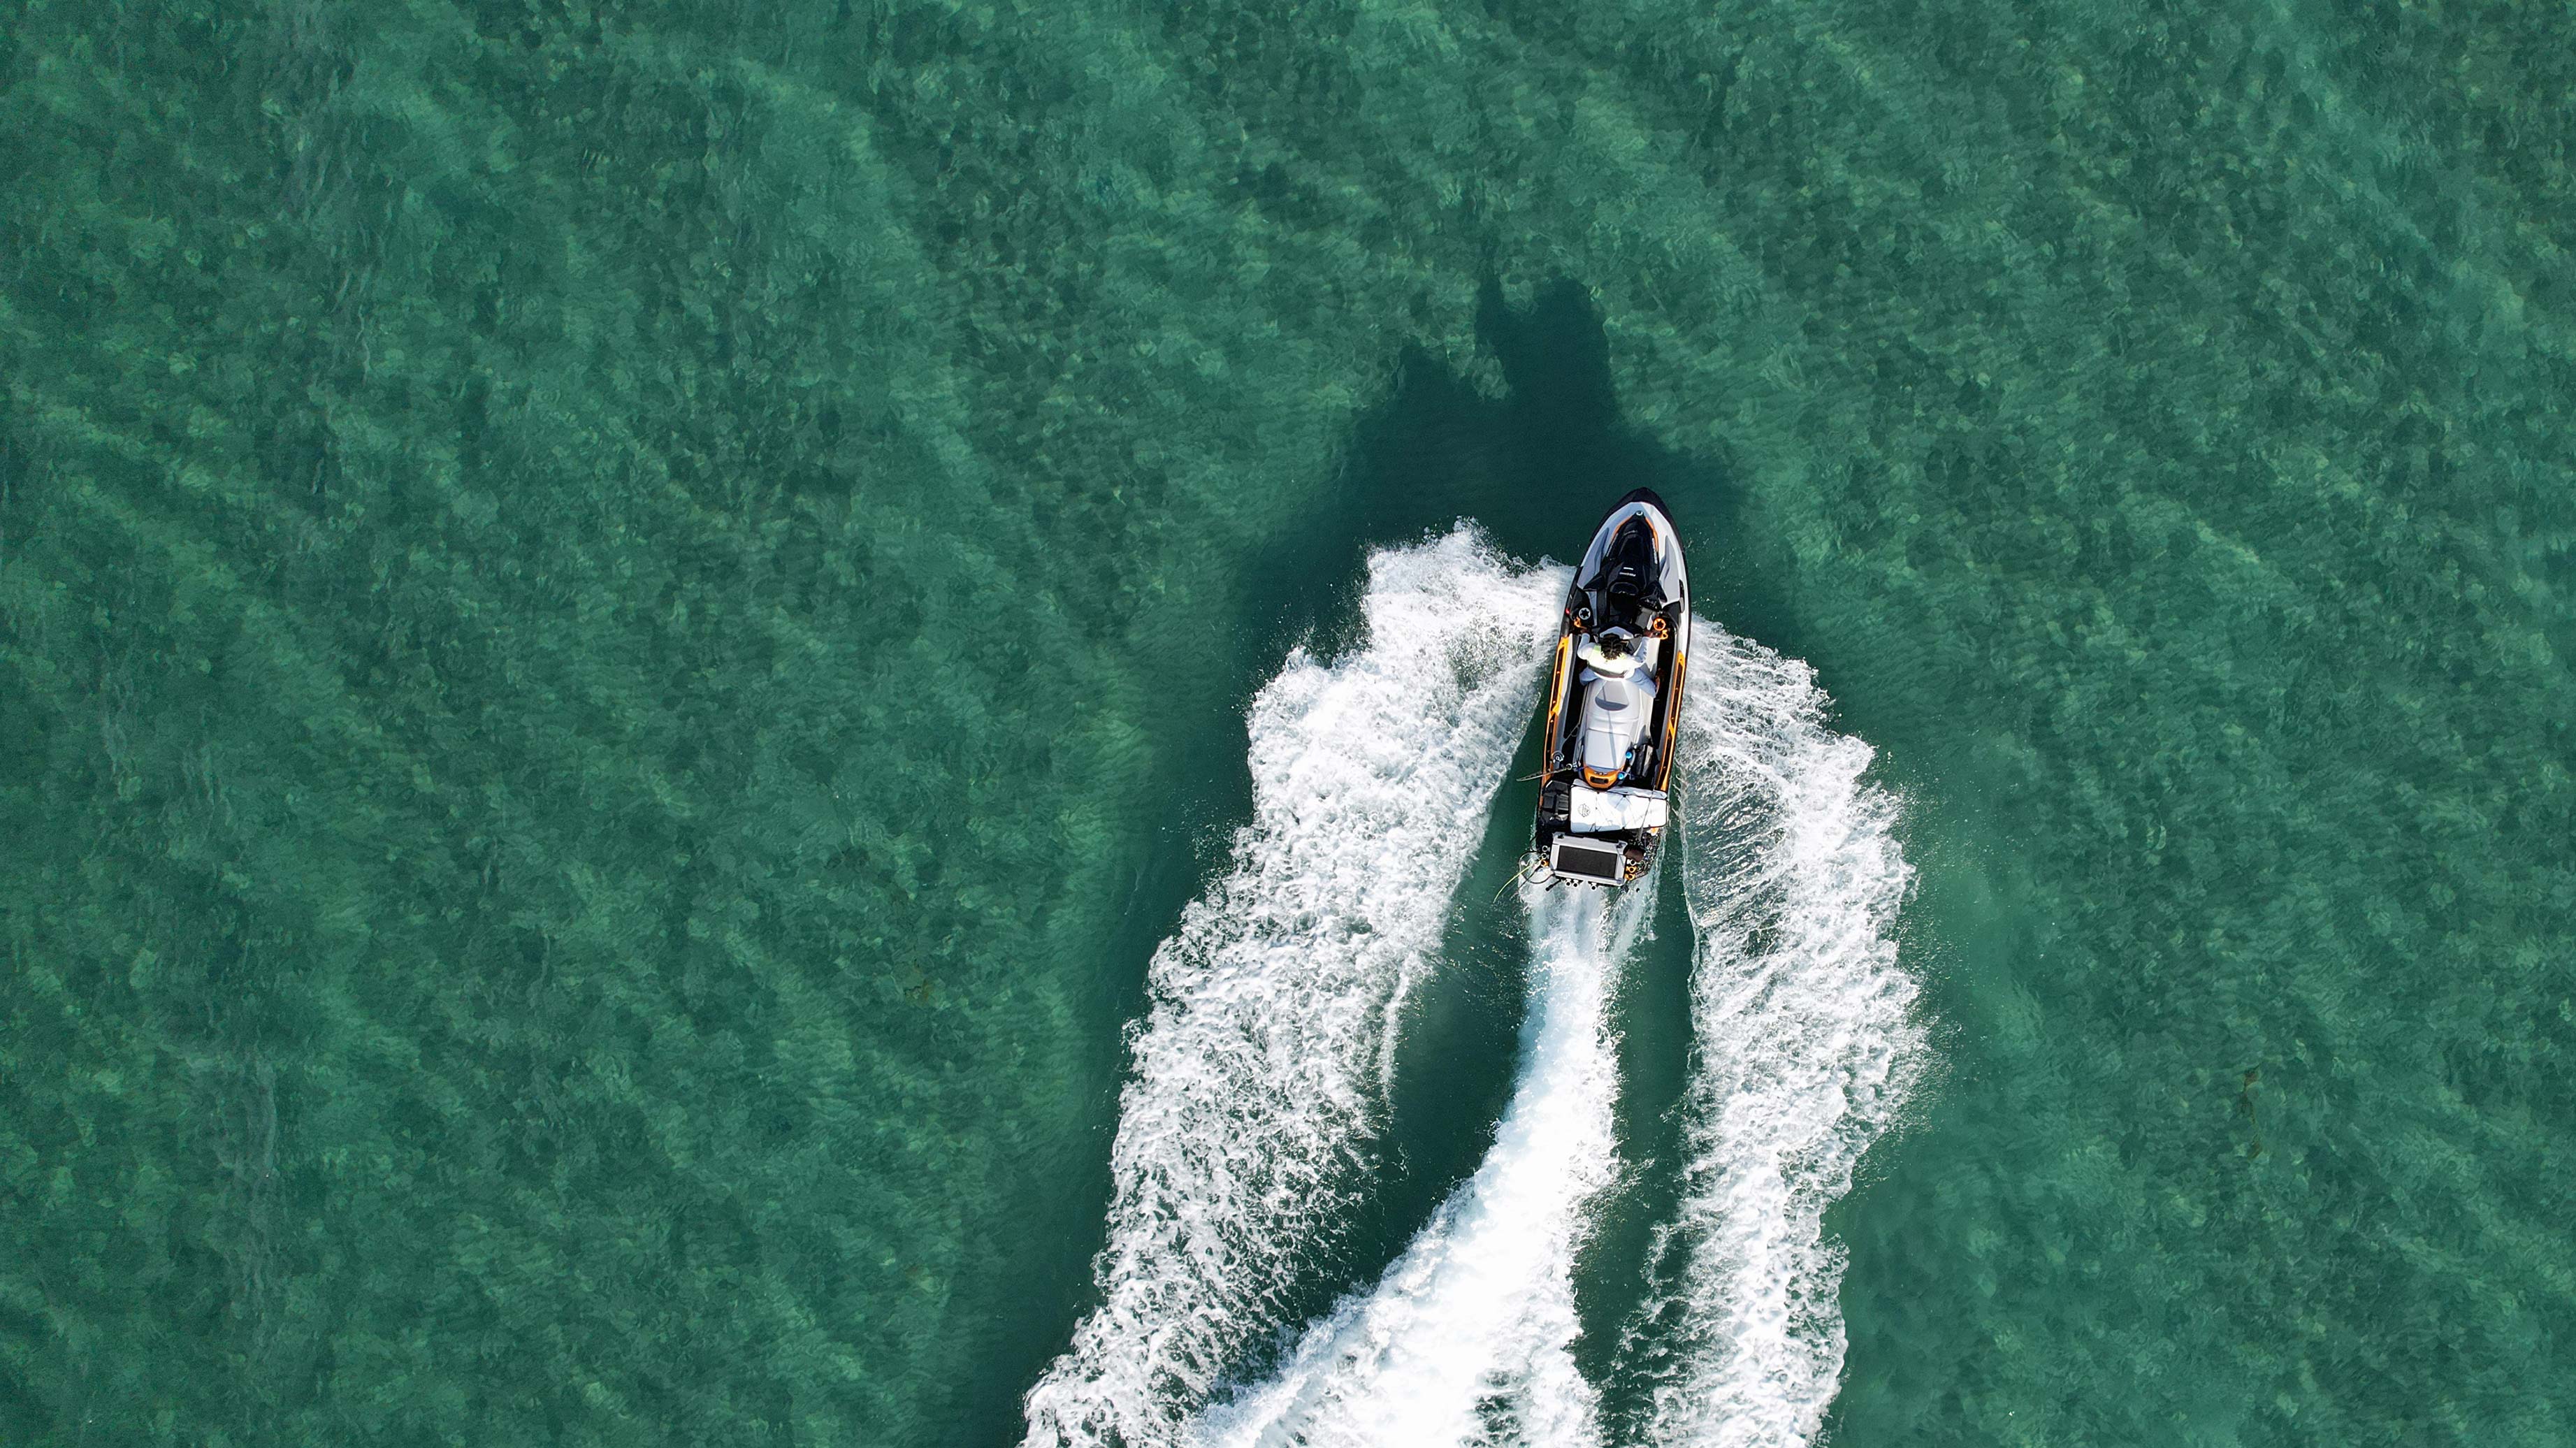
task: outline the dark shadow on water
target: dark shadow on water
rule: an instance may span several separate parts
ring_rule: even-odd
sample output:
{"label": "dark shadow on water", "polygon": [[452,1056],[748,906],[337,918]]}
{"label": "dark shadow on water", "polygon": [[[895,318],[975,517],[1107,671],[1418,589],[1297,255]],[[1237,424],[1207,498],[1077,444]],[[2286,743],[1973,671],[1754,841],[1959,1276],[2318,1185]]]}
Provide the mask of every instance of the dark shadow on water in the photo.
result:
{"label": "dark shadow on water", "polygon": [[1478,342],[1498,362],[1505,393],[1491,398],[1429,353],[1410,349],[1401,360],[1391,394],[1359,420],[1334,485],[1303,526],[1267,554],[1253,590],[1294,633],[1311,633],[1326,651],[1350,641],[1368,550],[1445,530],[1461,517],[1474,520],[1500,550],[1519,558],[1571,562],[1608,506],[1632,487],[1650,486],[1667,499],[1688,549],[1698,611],[1785,652],[1800,653],[1801,632],[1787,592],[1773,583],[1785,570],[1755,542],[1746,524],[1746,492],[1727,456],[1674,452],[1622,417],[1614,390],[1608,335],[1587,290],[1559,280],[1516,310],[1490,281],[1479,298]]}
{"label": "dark shadow on water", "polygon": [[1588,293],[1568,281],[1543,289],[1523,311],[1510,308],[1499,286],[1488,284],[1479,306],[1479,342],[1498,362],[1507,390],[1501,399],[1488,398],[1424,353],[1407,356],[1392,396],[1361,422],[1340,486],[1356,537],[1375,543],[1439,528],[1460,517],[1474,518],[1508,554],[1572,561],[1606,508],[1631,487],[1652,486],[1670,502],[1690,553],[1702,605],[1727,586],[1743,496],[1725,459],[1673,454],[1621,418],[1611,378],[1608,338]]}

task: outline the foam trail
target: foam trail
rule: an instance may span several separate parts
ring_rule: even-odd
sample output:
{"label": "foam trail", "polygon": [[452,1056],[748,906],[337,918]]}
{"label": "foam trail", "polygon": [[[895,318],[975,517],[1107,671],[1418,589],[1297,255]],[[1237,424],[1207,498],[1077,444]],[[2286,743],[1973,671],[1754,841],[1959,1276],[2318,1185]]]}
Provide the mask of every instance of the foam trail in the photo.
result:
{"label": "foam trail", "polygon": [[1210,1448],[1364,1448],[1492,1443],[1579,1444],[1600,1442],[1598,1396],[1575,1368],[1571,1350],[1579,1329],[1571,1273],[1586,1227],[1583,1209],[1615,1174],[1612,1113],[1617,1083],[1605,1014],[1618,966],[1654,893],[1647,884],[1625,891],[1609,916],[1595,891],[1528,892],[1534,949],[1522,1073],[1493,1145],[1475,1175],[1449,1198],[1371,1293],[1356,1294],[1308,1332],[1288,1362],[1270,1381],[1206,1415],[1195,1437]]}
{"label": "foam trail", "polygon": [[1108,1242],[1094,1265],[1103,1299],[1026,1400],[1029,1448],[1112,1443],[1134,1448],[1171,1443],[1245,1345],[1275,1331],[1299,1259],[1334,1240],[1362,1181],[1363,1154],[1384,1102],[1392,1011],[1439,941],[1449,901],[1472,853],[1455,842],[1481,838],[1484,814],[1524,729],[1540,682],[1531,662],[1552,632],[1564,573],[1508,565],[1465,526],[1444,538],[1371,557],[1365,646],[1329,664],[1297,651],[1254,701],[1249,718],[1254,817],[1233,839],[1231,865],[1156,953],[1115,1146]]}
{"label": "foam trail", "polygon": [[1645,1440],[1661,1445],[1794,1445],[1814,1440],[1838,1383],[1846,1342],[1836,1298],[1844,1257],[1822,1232],[1822,1212],[1849,1189],[1859,1156],[1891,1122],[1918,1070],[1922,1042],[1911,1012],[1916,983],[1899,968],[1893,925],[1911,878],[1893,834],[1896,800],[1861,780],[1873,751],[1824,727],[1825,699],[1807,666],[1730,636],[1697,622],[1679,766],[1683,791],[1679,865],[1698,943],[1691,988],[1696,1061],[1684,1108],[1688,1128],[1684,1196],[1660,1243],[1658,1287],[1623,1334],[1623,1360],[1654,1386]]}

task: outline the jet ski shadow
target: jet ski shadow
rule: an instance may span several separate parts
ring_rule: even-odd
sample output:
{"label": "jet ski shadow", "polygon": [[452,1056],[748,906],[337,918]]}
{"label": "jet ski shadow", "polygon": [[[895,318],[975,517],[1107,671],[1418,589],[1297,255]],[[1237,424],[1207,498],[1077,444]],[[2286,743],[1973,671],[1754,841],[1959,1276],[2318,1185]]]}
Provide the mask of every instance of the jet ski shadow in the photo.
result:
{"label": "jet ski shadow", "polygon": [[1328,655],[1346,645],[1359,628],[1356,605],[1368,549],[1446,530],[1460,518],[1473,519],[1506,554],[1570,562],[1607,501],[1640,486],[1660,494],[1684,523],[1698,609],[1732,629],[1795,653],[1802,636],[1788,593],[1746,529],[1747,492],[1727,451],[1677,452],[1627,420],[1620,410],[1602,315],[1585,286],[1565,278],[1540,287],[1521,308],[1513,307],[1499,282],[1488,279],[1479,295],[1478,345],[1497,365],[1503,388],[1491,393],[1429,351],[1408,349],[1386,397],[1360,417],[1325,499],[1272,552],[1257,583],[1281,623]]}

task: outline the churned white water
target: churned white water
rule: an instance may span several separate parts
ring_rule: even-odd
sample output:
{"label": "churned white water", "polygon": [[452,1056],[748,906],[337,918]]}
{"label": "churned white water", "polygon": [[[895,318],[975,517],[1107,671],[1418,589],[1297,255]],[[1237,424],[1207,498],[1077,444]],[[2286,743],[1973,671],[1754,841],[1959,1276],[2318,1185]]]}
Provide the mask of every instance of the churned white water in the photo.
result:
{"label": "churned white water", "polygon": [[1528,721],[1542,678],[1532,662],[1553,638],[1564,572],[1508,564],[1466,530],[1371,557],[1364,645],[1329,664],[1296,651],[1249,711],[1254,817],[1233,839],[1231,868],[1192,907],[1149,966],[1150,1008],[1138,1032],[1115,1145],[1108,1243],[1094,1265],[1103,1299],[1027,1399],[1028,1445],[1174,1443],[1246,1344],[1276,1334],[1299,1259],[1333,1239],[1365,1181],[1363,1154],[1385,1104],[1395,1009],[1439,942],[1451,895],[1471,859],[1490,803]]}
{"label": "churned white water", "polygon": [[1491,1148],[1476,1173],[1451,1196],[1371,1292],[1355,1295],[1308,1332],[1288,1362],[1271,1380],[1206,1415],[1194,1437],[1213,1448],[1296,1444],[1314,1448],[1369,1448],[1380,1444],[1597,1443],[1598,1395],[1577,1371],[1571,1351],[1578,1332],[1572,1269],[1587,1226],[1583,1209],[1615,1171],[1612,1115],[1618,1084],[1605,1015],[1616,973],[1652,895],[1650,883],[1625,891],[1609,914],[1598,891],[1527,892],[1534,955],[1520,1076]]}
{"label": "churned white water", "polygon": [[1836,1298],[1844,1257],[1823,1233],[1823,1212],[1849,1189],[1860,1155],[1891,1123],[1920,1067],[1922,1039],[1912,1013],[1916,984],[1898,963],[1894,924],[1912,877],[1894,836],[1896,800],[1862,779],[1873,751],[1823,724],[1827,700],[1807,667],[1701,623],[1696,626],[1679,764],[1683,786],[1678,862],[1696,939],[1691,992],[1695,1061],[1684,1109],[1688,1144],[1684,1199],[1663,1233],[1657,1287],[1623,1337],[1623,1355],[1656,1385],[1644,1441],[1660,1445],[1794,1445],[1813,1441],[1837,1386],[1847,1342]]}
{"label": "churned white water", "polygon": [[[1227,1371],[1283,1331],[1300,1264],[1329,1249],[1370,1182],[1367,1153],[1384,1111],[1400,1005],[1436,952],[1449,905],[1534,704],[1565,574],[1500,560],[1467,530],[1371,558],[1365,645],[1329,663],[1295,652],[1251,708],[1252,821],[1235,836],[1230,865],[1156,954],[1115,1147],[1109,1241],[1095,1265],[1102,1300],[1027,1400],[1027,1448],[1603,1443],[1602,1395],[1576,1369],[1576,1264],[1594,1204],[1616,1175],[1613,990],[1655,888],[1528,894],[1533,960],[1518,1079],[1488,1155],[1377,1281],[1306,1327],[1267,1380],[1230,1384]],[[1813,1440],[1836,1388],[1846,1341],[1835,1298],[1843,1263],[1821,1220],[1902,1103],[1922,1051],[1892,931],[1911,876],[1894,838],[1895,800],[1863,779],[1871,750],[1829,729],[1810,669],[1697,623],[1677,779],[1679,829],[1663,873],[1678,872],[1695,933],[1691,989],[1694,1061],[1681,1112],[1687,1153],[1680,1206],[1660,1231],[1647,1298],[1618,1340],[1618,1375],[1647,1389],[1644,1414],[1621,1434],[1651,1444],[1796,1445]]]}

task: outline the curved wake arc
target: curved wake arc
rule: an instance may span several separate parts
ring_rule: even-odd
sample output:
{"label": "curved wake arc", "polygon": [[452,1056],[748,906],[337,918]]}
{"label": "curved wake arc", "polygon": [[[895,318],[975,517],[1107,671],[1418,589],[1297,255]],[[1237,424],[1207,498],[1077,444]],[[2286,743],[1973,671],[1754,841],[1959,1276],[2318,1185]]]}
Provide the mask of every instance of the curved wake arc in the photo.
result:
{"label": "curved wake arc", "polygon": [[1829,703],[1808,666],[1702,624],[1678,763],[1688,783],[1679,861],[1695,939],[1691,989],[1694,1063],[1682,1108],[1687,1152],[1680,1209],[1661,1232],[1658,1281],[1622,1336],[1622,1362],[1653,1386],[1645,1442],[1733,1448],[1811,1443],[1821,1426],[1839,1380],[1847,1340],[1836,1299],[1844,1257],[1823,1231],[1823,1211],[1848,1191],[1861,1155],[1891,1124],[1919,1074],[1923,1038],[1914,1018],[1915,982],[1899,965],[1894,923],[1913,878],[1896,839],[1897,799],[1864,779],[1874,751],[1823,723]]}
{"label": "curved wake arc", "polygon": [[1513,1096],[1485,1160],[1374,1285],[1304,1328],[1266,1381],[1227,1381],[1254,1344],[1278,1338],[1301,1258],[1332,1245],[1369,1180],[1404,997],[1432,962],[1467,855],[1442,843],[1476,836],[1531,711],[1564,573],[1507,563],[1466,529],[1371,557],[1365,644],[1330,664],[1295,651],[1250,710],[1254,818],[1235,837],[1231,864],[1156,954],[1115,1147],[1109,1241],[1095,1264],[1103,1299],[1028,1398],[1025,1448],[1517,1444],[1798,1445],[1813,1441],[1842,1369],[1841,1256],[1821,1222],[1915,1081],[1921,1041],[1892,929],[1911,877],[1895,839],[1896,801],[1864,778],[1872,751],[1830,730],[1810,669],[1697,621],[1682,728],[1678,870],[1695,935],[1690,996],[1695,1052],[1681,1112],[1687,1154],[1679,1208],[1659,1232],[1648,1297],[1620,1332],[1614,1372],[1647,1403],[1639,1422],[1605,1425],[1600,1391],[1575,1369],[1576,1263],[1598,1194],[1616,1178],[1613,988],[1654,893],[1530,895],[1531,997]]}

